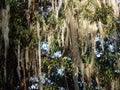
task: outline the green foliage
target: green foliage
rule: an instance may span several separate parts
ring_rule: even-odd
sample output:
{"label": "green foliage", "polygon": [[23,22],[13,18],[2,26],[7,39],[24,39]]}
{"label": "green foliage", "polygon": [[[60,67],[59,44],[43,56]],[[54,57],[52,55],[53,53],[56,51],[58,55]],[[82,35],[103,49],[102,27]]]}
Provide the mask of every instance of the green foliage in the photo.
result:
{"label": "green foliage", "polygon": [[41,15],[39,15],[39,21],[41,26],[43,26],[45,22],[45,20],[43,16]]}
{"label": "green foliage", "polygon": [[57,14],[53,13],[49,16],[51,17],[48,17],[47,21],[47,25],[48,23],[50,25],[50,29],[55,29],[57,24],[56,15]]}
{"label": "green foliage", "polygon": [[[33,46],[35,48],[39,47],[38,46],[38,39],[36,33],[36,31],[30,31],[29,25],[26,19],[25,13],[24,13],[26,8],[24,5],[25,3],[19,5],[17,1],[15,0],[5,0],[6,2],[6,4],[10,4],[11,9],[10,10],[10,23],[9,28],[10,26],[10,32],[9,37],[11,42],[9,43],[15,42],[15,44],[20,44],[21,48],[24,48],[30,45],[31,42]],[[69,1],[71,0],[69,0],[66,9],[69,8],[74,16],[76,20],[75,19],[76,23],[80,23],[76,21],[79,21],[80,19],[79,18],[81,17],[90,21],[92,22],[90,23],[102,21],[104,31],[108,36],[112,34],[114,33],[112,32],[118,31],[119,33],[119,28],[115,18],[113,15],[113,11],[112,7],[108,6],[105,6],[101,8],[97,6],[95,6],[95,11],[93,10],[91,10],[90,5],[94,5],[92,3],[93,0],[88,0],[88,3],[83,6],[82,8],[77,8],[76,10],[76,6],[77,4],[75,0]],[[40,24],[40,29],[41,29],[40,33],[42,38],[43,38],[48,34],[44,32],[44,27],[45,29],[45,31],[49,31],[53,33],[54,33],[54,39],[50,42],[52,42],[50,46],[50,50],[49,54],[52,55],[52,54],[60,49],[57,37],[58,33],[59,30],[59,33],[61,29],[59,29],[60,25],[66,20],[65,14],[66,14],[65,10],[63,10],[64,8],[61,9],[59,13],[60,16],[57,19],[55,12],[51,12],[48,16],[44,16],[37,14],[36,16],[30,9],[30,14],[32,14],[30,17],[30,23],[34,25],[36,24],[36,20],[39,20]],[[100,84],[108,85],[114,78],[115,80],[114,68],[115,70],[114,62],[113,62],[115,59],[118,60],[115,55],[115,54],[112,53],[107,51],[103,51],[104,55],[99,58],[96,57],[95,63],[96,71],[93,72],[96,73],[97,73],[99,78]],[[65,71],[66,73],[70,73],[71,75],[67,74],[64,75],[68,75],[66,77],[71,79],[72,74],[74,71],[76,67],[72,61],[69,61],[61,57],[62,58],[54,58],[42,57],[42,71],[49,74],[50,72],[54,72],[55,73],[54,78],[58,78],[58,76],[56,73],[56,68],[60,68],[61,66],[65,67]],[[85,55],[81,56],[80,60],[82,60],[84,64],[85,63],[89,63],[93,55],[94,54],[90,45],[87,45],[88,50],[85,53]],[[88,42],[90,42],[93,40],[89,41],[88,37],[84,37],[84,38],[79,39],[79,49],[82,50]],[[56,84],[52,85],[45,86],[45,90],[58,90],[58,85]],[[4,81],[0,75],[0,85],[3,85]],[[86,87],[87,90],[91,90],[90,86]],[[46,10],[47,6],[44,5],[43,6]],[[40,5],[38,3],[34,5]],[[73,84],[73,82],[70,82],[70,84]],[[70,35],[69,38],[71,39]],[[67,48],[71,49],[68,47],[67,47]],[[120,55],[117,56],[120,57]],[[44,2],[44,0],[42,1],[43,2]],[[45,0],[46,1],[47,3],[47,0]],[[1,36],[1,31],[0,34]],[[72,40],[67,40],[70,41]]]}
{"label": "green foliage", "polygon": [[103,31],[108,35],[110,35],[115,32],[115,31],[117,27],[117,23],[115,18],[113,14],[113,10],[111,6],[103,6],[102,8],[98,7],[96,7],[95,12],[94,14],[91,14],[88,12],[90,15],[89,17],[92,24],[92,22],[97,22],[101,21],[103,25]]}
{"label": "green foliage", "polygon": [[[20,44],[22,48],[26,48],[24,47],[29,46],[30,43],[33,43],[34,47],[35,48],[36,48],[38,39],[36,35],[35,36],[35,31],[31,30],[30,31],[30,26],[27,21],[26,18],[25,13],[23,12],[25,12],[22,6],[17,4],[19,3],[18,2],[12,1],[11,5],[11,9],[10,14],[11,14],[10,21],[10,30],[11,28],[10,33],[9,37],[10,35],[10,40],[16,43],[16,44]],[[33,20],[37,20],[35,19],[39,17],[35,17],[35,15],[32,15],[31,18]],[[30,23],[34,25],[35,23],[35,21]]]}
{"label": "green foliage", "polygon": [[112,7],[108,6],[104,7],[101,7],[103,8],[97,7],[96,6],[96,10],[94,15],[92,19],[93,20],[97,22],[100,20],[103,24],[107,24],[108,22],[107,23],[108,16],[114,16],[112,15],[113,13]]}
{"label": "green foliage", "polygon": [[58,86],[56,85],[47,85],[45,88],[45,90],[58,90]]}
{"label": "green foliage", "polygon": [[59,50],[59,48],[58,39],[55,39],[55,37],[52,41],[52,42],[50,46],[50,53],[52,54],[58,50]]}
{"label": "green foliage", "polygon": [[[99,71],[98,71],[98,77],[99,77],[100,83],[101,85],[107,85],[110,84],[112,80],[115,78],[115,73],[114,73],[114,57],[113,57],[114,55],[109,54],[109,55],[105,55],[106,56],[101,58],[101,59],[98,59],[99,61],[95,61],[99,63],[96,66],[100,68],[98,69]],[[110,56],[109,56],[110,55]]]}

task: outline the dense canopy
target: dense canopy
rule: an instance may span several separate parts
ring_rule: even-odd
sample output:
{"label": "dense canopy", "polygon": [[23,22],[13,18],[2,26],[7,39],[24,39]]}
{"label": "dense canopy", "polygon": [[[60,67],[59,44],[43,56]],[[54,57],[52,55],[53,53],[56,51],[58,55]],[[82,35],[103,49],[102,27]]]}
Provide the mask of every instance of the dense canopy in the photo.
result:
{"label": "dense canopy", "polygon": [[0,90],[120,90],[120,33],[120,21],[119,0],[0,0]]}

